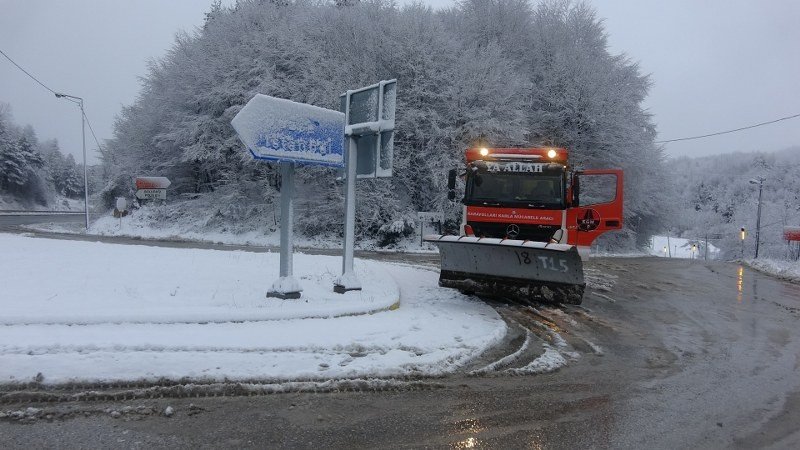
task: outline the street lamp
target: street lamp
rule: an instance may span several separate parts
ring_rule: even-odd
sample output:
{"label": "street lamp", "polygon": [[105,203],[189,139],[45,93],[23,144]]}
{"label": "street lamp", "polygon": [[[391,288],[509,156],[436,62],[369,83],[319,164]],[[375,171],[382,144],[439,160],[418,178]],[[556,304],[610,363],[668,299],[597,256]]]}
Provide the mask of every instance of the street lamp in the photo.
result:
{"label": "street lamp", "polygon": [[86,156],[85,133],[85,116],[83,99],[82,98],[62,93],[55,93],[56,98],[64,98],[75,103],[76,99],[81,111],[82,125],[82,138],[83,160],[84,182],[85,219],[85,229],[88,230],[89,226],[88,197],[88,186],[87,165]]}
{"label": "street lamp", "polygon": [[743,256],[744,242],[746,235],[746,231],[745,227],[741,227],[740,231],[741,249],[741,258],[743,261]]}
{"label": "street lamp", "polygon": [[759,245],[761,210],[761,204],[763,184],[766,178],[760,177],[756,177],[758,178],[749,180],[749,184],[757,184],[759,187],[759,191],[757,211],[757,222],[756,226],[755,247],[755,253],[754,258],[757,259],[759,251]]}

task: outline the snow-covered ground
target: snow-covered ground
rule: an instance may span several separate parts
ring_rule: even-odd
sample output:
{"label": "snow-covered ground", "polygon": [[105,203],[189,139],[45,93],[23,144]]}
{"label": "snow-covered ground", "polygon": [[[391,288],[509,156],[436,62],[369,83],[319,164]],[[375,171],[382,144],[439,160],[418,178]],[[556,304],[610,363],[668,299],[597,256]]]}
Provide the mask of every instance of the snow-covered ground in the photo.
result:
{"label": "snow-covered ground", "polygon": [[749,259],[745,261],[746,264],[758,270],[775,276],[784,279],[800,283],[800,261],[793,261],[779,260],[759,258],[760,259]]}
{"label": "snow-covered ground", "polygon": [[308,380],[353,377],[432,375],[451,372],[496,343],[506,334],[506,323],[489,306],[437,285],[437,272],[411,266],[356,260],[356,269],[365,289],[341,295],[332,293],[333,280],[341,266],[341,258],[295,254],[294,271],[304,290],[301,300],[266,298],[265,293],[278,274],[279,254],[165,248],[54,240],[0,234],[2,286],[0,297],[0,383],[27,383],[35,380],[47,383],[173,379],[209,381],[234,380]]}
{"label": "snow-covered ground", "polygon": [[[662,236],[653,236],[650,249],[650,254],[654,256],[691,259],[703,259],[705,255],[703,247],[706,243],[702,240]],[[708,259],[717,259],[721,250],[711,243],[708,243]],[[692,251],[693,243],[696,247],[696,251]]]}

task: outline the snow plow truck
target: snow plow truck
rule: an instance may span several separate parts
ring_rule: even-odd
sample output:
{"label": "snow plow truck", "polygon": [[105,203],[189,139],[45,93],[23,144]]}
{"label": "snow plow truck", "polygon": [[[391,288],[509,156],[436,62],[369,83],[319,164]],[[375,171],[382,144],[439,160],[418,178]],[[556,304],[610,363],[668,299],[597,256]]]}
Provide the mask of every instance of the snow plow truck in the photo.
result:
{"label": "snow plow truck", "polygon": [[441,258],[440,286],[454,288],[468,294],[501,297],[524,303],[532,301],[574,304],[581,304],[585,287],[582,259],[588,258],[590,246],[595,239],[605,232],[620,229],[623,224],[623,171],[618,169],[596,170],[574,170],[570,167],[568,150],[564,148],[538,147],[534,148],[470,148],[466,150],[466,170],[459,175],[459,170],[451,170],[448,175],[449,199],[454,202],[456,180],[460,175],[465,184],[460,235],[429,235],[424,239],[438,246]]}

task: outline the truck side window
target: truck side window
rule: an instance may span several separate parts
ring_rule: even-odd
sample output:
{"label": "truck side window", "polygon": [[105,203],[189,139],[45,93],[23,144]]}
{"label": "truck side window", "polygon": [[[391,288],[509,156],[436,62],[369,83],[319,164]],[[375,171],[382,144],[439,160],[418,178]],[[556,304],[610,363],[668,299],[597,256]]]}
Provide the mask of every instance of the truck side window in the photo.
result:
{"label": "truck side window", "polygon": [[616,175],[610,174],[583,174],[579,175],[580,191],[580,206],[587,206],[613,202],[617,195],[616,191],[617,179]]}

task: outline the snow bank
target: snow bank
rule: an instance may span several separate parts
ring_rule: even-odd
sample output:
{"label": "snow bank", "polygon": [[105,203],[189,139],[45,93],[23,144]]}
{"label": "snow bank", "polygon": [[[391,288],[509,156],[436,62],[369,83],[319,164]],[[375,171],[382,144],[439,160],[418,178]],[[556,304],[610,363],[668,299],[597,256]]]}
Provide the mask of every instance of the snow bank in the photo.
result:
{"label": "snow bank", "polygon": [[[84,230],[83,224],[73,224],[55,223],[27,225],[27,229],[74,234],[87,234],[105,236],[122,236],[138,238],[198,242],[208,242],[235,245],[250,245],[278,247],[280,243],[279,231],[266,230],[254,224],[248,229],[264,231],[252,231],[238,232],[226,229],[214,229],[210,226],[198,227],[196,218],[186,217],[179,219],[164,216],[163,207],[149,206],[134,211],[123,219],[113,218],[110,214],[99,217],[91,223],[88,232]],[[389,252],[403,252],[408,251],[426,253],[438,253],[438,248],[432,244],[420,242],[419,231],[415,234],[401,239],[390,247],[378,247],[376,239],[368,240],[357,240],[355,244],[357,249],[374,250]],[[336,238],[323,236],[309,237],[294,233],[294,245],[298,248],[341,248],[342,244],[341,238]],[[431,227],[427,226],[429,232]]]}
{"label": "snow bank", "polygon": [[44,323],[85,324],[111,322],[167,323],[180,322],[214,322],[287,319],[309,317],[329,317],[377,311],[391,307],[399,301],[399,289],[382,266],[356,260],[355,269],[363,284],[363,290],[339,294],[333,292],[333,282],[341,267],[341,258],[296,254],[294,258],[295,276],[304,290],[300,301],[266,298],[266,293],[278,276],[279,255],[275,253],[162,248],[26,238],[0,234],[0,247],[5,251],[0,270],[9,281],[0,293],[0,304],[3,308],[0,325]]}
{"label": "snow bank", "polygon": [[[356,269],[364,286],[362,293],[332,294],[332,279],[341,267],[339,257],[296,255],[294,270],[305,290],[303,300],[266,299],[265,292],[277,274],[278,255],[206,250],[161,248],[40,239],[0,234],[0,246],[5,250],[0,269],[5,276],[0,305],[4,326],[0,326],[0,384],[27,383],[38,379],[45,384],[171,379],[207,381],[254,381],[325,380],[341,378],[437,375],[454,370],[503,339],[507,326],[491,307],[437,285],[437,272],[407,266],[356,260]],[[346,315],[355,311],[378,311],[368,315]],[[384,309],[395,303],[400,292],[399,309]]]}
{"label": "snow bank", "polygon": [[760,258],[758,259],[749,259],[745,261],[746,264],[758,270],[775,276],[782,279],[800,283],[800,261],[791,261],[768,259]]}

